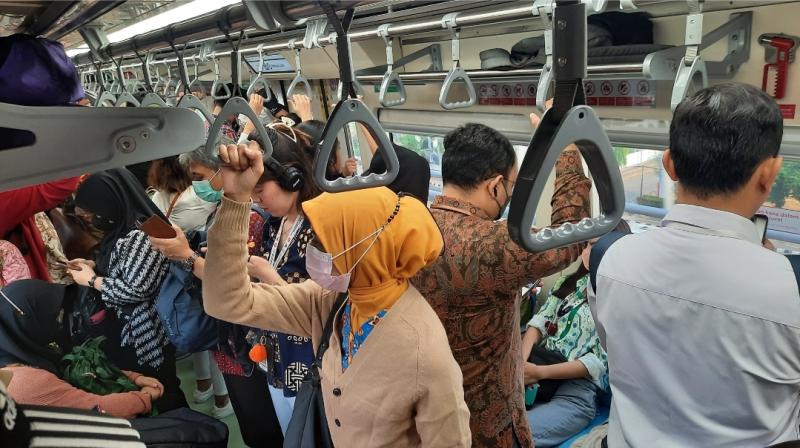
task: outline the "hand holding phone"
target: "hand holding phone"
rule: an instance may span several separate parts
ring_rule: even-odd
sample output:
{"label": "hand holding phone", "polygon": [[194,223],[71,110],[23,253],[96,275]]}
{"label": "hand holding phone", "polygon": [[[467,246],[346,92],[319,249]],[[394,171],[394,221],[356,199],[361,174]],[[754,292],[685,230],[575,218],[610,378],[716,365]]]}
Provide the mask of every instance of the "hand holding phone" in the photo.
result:
{"label": "hand holding phone", "polygon": [[151,237],[165,239],[177,238],[177,233],[173,227],[158,215],[154,215],[144,221],[138,224],[139,229],[146,234]]}

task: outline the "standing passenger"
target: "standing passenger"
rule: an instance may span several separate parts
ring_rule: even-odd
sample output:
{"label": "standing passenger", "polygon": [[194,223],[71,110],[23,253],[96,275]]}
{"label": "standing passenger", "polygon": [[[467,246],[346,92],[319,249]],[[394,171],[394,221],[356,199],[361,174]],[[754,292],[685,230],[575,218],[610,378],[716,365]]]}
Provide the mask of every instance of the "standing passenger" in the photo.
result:
{"label": "standing passenger", "polygon": [[[204,284],[204,306],[210,314],[229,321],[310,337],[318,347],[323,326],[333,312],[335,328],[321,362],[321,387],[328,426],[335,445],[343,447],[397,446],[456,447],[469,446],[468,410],[464,402],[461,373],[451,353],[444,330],[436,314],[407,279],[438,257],[443,244],[439,230],[422,203],[412,198],[399,197],[385,187],[334,194],[324,194],[303,204],[303,210],[317,237],[308,247],[307,267],[313,281],[287,285],[273,270],[269,283],[249,283],[246,264],[246,225],[251,192],[264,170],[260,148],[252,142],[248,145],[220,147],[221,158],[232,167],[222,169],[225,195],[216,222],[209,234],[208,270]],[[339,309],[333,309],[339,295],[347,292],[349,297]]]}
{"label": "standing passenger", "polygon": [[597,295],[589,299],[596,312],[597,330],[608,353],[612,399],[608,438],[609,447],[723,446],[728,447],[764,446],[800,438],[800,300],[797,283],[788,259],[762,246],[762,237],[750,219],[767,199],[783,162],[779,154],[783,131],[783,117],[776,101],[751,85],[726,83],[704,89],[682,101],[675,111],[670,127],[670,149],[663,154],[663,168],[677,182],[676,203],[662,221],[661,228],[622,238],[607,250],[597,273]]}
{"label": "standing passenger", "polygon": [[[498,221],[510,201],[517,174],[514,148],[506,138],[495,130],[480,124],[466,124],[445,136],[442,169],[444,185],[443,195],[435,198],[431,206],[431,212],[445,238],[445,251],[433,265],[422,271],[412,280],[437,312],[446,329],[453,353],[463,372],[465,397],[471,413],[472,444],[476,447],[533,447],[524,403],[523,364],[520,349],[520,306],[516,291],[531,280],[547,276],[565,268],[581,254],[582,244],[534,254],[525,251],[511,240],[506,223]],[[577,148],[569,147],[557,161],[551,221],[554,226],[581,220],[588,215],[590,182],[584,175]]]}

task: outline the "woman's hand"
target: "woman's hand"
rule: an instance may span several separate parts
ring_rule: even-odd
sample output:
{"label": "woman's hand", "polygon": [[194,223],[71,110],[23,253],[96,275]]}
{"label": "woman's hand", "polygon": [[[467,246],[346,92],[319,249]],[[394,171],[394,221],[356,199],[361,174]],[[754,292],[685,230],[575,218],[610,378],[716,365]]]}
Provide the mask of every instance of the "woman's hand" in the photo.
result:
{"label": "woman's hand", "polygon": [[345,177],[349,177],[354,175],[357,171],[357,162],[355,158],[351,158],[347,160],[346,159],[342,174]]}
{"label": "woman's hand", "polygon": [[285,282],[269,262],[269,261],[262,257],[254,256],[249,256],[247,262],[248,274],[263,283],[278,285],[285,284]]}
{"label": "woman's hand", "polygon": [[184,233],[180,227],[173,225],[177,235],[175,238],[163,239],[159,238],[149,237],[151,244],[155,250],[159,252],[171,261],[183,261],[188,259],[194,253],[191,249]]}
{"label": "woman's hand", "polygon": [[311,100],[307,95],[303,94],[294,94],[289,101],[290,105],[296,114],[304,121],[313,120],[313,114],[311,110]]}
{"label": "woman's hand", "polygon": [[163,396],[164,390],[164,386],[157,379],[149,377],[143,376],[139,376],[134,380],[134,384],[139,387],[141,392],[144,392],[151,396],[151,401],[154,401]]}
{"label": "woman's hand", "polygon": [[96,275],[92,266],[86,263],[81,262],[79,263],[75,263],[71,261],[68,267],[68,272],[72,277],[76,283],[80,285],[85,286],[93,287],[94,286],[89,284],[90,280]]}
{"label": "woman's hand", "polygon": [[[261,95],[257,93],[252,93],[249,98],[249,106],[253,111],[256,117],[259,117],[262,112],[264,108],[264,99]],[[252,134],[255,130],[255,126],[252,119],[250,119],[245,126],[242,133],[248,134]]]}
{"label": "woman's hand", "polygon": [[524,366],[524,384],[529,385],[538,383],[541,379],[546,379],[546,373],[545,369],[541,366],[528,362],[526,362]]}
{"label": "woman's hand", "polygon": [[80,258],[76,258],[78,259],[69,260],[67,263],[69,268],[75,267],[76,268],[83,264],[87,265],[94,269],[96,268],[96,263],[93,261]]}
{"label": "woman's hand", "polygon": [[253,190],[264,171],[263,154],[258,142],[252,141],[245,145],[219,145],[219,158],[226,164],[222,169],[224,195],[230,199],[239,202],[249,202]]}

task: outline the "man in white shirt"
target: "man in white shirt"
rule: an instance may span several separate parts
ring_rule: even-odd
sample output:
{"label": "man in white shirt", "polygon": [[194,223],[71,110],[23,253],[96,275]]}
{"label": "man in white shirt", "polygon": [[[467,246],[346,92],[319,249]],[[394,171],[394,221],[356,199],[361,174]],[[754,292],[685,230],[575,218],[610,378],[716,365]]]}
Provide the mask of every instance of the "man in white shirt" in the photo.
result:
{"label": "man in white shirt", "polygon": [[609,447],[764,447],[778,442],[799,439],[800,389],[800,297],[789,259],[762,246],[762,237],[750,219],[767,198],[783,161],[778,155],[784,124],[777,102],[756,88],[742,84],[721,84],[703,90],[684,100],[676,109],[670,129],[670,148],[663,156],[664,169],[677,184],[677,203],[669,212],[659,228],[619,239],[604,255],[597,271],[596,296],[590,296],[600,338],[608,353],[610,383],[613,395],[608,438]]}

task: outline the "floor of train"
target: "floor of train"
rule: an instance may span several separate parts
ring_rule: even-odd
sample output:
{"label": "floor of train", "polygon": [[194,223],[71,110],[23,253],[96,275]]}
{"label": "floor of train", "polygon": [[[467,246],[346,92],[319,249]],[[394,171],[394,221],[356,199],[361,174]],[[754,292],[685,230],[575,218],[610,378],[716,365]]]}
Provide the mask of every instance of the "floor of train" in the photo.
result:
{"label": "floor of train", "polygon": [[[211,416],[214,403],[213,398],[204,403],[198,404],[193,402],[193,393],[196,386],[194,375],[193,364],[191,355],[177,361],[177,370],[181,383],[181,387],[192,409],[206,414]],[[228,448],[246,448],[241,436],[238,422],[234,413],[232,415],[222,420],[229,427],[229,437]]]}

